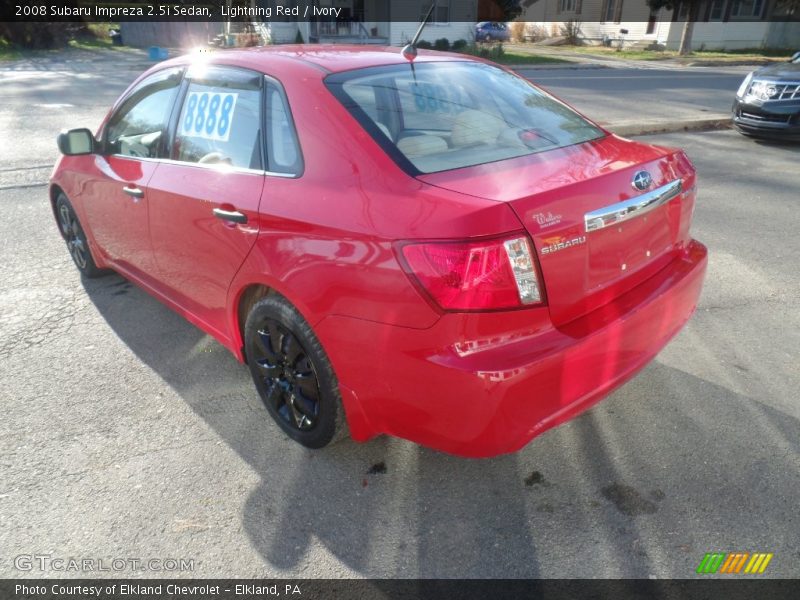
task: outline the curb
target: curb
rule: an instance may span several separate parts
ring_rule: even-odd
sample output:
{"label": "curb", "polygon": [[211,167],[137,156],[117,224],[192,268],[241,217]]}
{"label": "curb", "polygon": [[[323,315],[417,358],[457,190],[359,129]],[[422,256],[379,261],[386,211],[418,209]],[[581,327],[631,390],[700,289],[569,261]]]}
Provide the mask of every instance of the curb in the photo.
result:
{"label": "curb", "polygon": [[709,131],[729,128],[731,124],[731,116],[716,117],[689,119],[670,121],[612,123],[600,124],[616,135],[628,137],[667,133],[698,131]]}
{"label": "curb", "polygon": [[559,70],[600,69],[612,68],[607,65],[602,64],[584,63],[568,61],[563,63],[543,63],[537,64],[535,63],[527,64],[504,65],[515,71],[524,70]]}
{"label": "curb", "polygon": [[784,61],[767,59],[761,60],[754,59],[752,60],[736,60],[726,61],[709,59],[707,60],[700,60],[684,63],[678,63],[679,65],[687,67],[720,67],[729,66],[733,67],[740,66],[747,66],[756,68],[781,62]]}

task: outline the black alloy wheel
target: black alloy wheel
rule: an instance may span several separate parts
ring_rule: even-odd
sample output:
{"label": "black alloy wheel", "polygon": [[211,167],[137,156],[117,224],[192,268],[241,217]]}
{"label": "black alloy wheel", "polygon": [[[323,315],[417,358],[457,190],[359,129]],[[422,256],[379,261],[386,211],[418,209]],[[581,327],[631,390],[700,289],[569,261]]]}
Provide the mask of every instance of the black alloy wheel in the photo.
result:
{"label": "black alloy wheel", "polygon": [[250,371],[259,394],[272,418],[290,438],[309,448],[320,448],[345,437],[347,429],[337,380],[329,360],[315,334],[307,322],[285,298],[274,292],[254,304],[248,315],[244,330],[245,353]]}
{"label": "black alloy wheel", "polygon": [[266,390],[266,401],[278,413],[285,423],[301,432],[310,431],[316,426],[319,417],[320,395],[318,379],[310,359],[297,338],[288,330],[275,320],[266,318],[256,330],[255,338],[254,365],[258,370]]}
{"label": "black alloy wheel", "polygon": [[60,232],[67,245],[68,250],[76,266],[81,273],[88,278],[99,277],[111,272],[105,269],[98,268],[91,253],[88,241],[74,209],[65,195],[61,192],[56,201],[56,214]]}

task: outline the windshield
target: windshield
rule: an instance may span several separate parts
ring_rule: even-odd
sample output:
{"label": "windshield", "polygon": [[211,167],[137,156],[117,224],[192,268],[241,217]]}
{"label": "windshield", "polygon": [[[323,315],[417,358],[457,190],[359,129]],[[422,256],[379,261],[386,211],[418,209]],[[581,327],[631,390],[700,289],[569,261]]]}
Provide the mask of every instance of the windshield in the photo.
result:
{"label": "windshield", "polygon": [[559,101],[522,79],[495,67],[478,62],[442,62],[380,67],[350,71],[329,76],[326,80],[328,87],[365,128],[403,168],[413,173],[431,173],[503,160],[571,145],[602,137],[605,133]]}

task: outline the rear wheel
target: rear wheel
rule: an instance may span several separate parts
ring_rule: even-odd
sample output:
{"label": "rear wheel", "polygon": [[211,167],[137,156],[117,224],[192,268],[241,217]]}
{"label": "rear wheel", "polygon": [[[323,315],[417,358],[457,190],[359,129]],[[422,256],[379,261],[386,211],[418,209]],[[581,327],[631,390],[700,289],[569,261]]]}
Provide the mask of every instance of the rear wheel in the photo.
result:
{"label": "rear wheel", "polygon": [[321,448],[344,437],[347,431],[337,381],[331,365],[312,329],[292,305],[279,295],[270,295],[255,304],[248,315],[245,327],[245,351],[250,371],[259,394],[271,416],[286,434],[304,446],[311,448]]}
{"label": "rear wheel", "polygon": [[107,274],[111,271],[98,268],[91,254],[85,233],[71,204],[63,193],[59,193],[56,202],[56,210],[59,228],[73,261],[81,274],[89,278],[96,278]]}

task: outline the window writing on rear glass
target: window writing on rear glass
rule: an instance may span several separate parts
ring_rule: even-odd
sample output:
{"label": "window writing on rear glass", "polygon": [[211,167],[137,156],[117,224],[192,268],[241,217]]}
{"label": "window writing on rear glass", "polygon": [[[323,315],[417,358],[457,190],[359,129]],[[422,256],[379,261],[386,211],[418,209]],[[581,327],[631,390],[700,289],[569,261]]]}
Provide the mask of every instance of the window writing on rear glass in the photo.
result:
{"label": "window writing on rear glass", "polygon": [[325,82],[337,97],[403,167],[403,158],[418,172],[429,173],[498,161],[576,144],[602,137],[605,133],[564,104],[520,78],[492,66],[469,62],[444,62],[382,67],[352,71],[329,76]]}
{"label": "window writing on rear glass", "polygon": [[228,76],[223,70],[212,77],[189,82],[177,124],[173,155],[173,159],[193,163],[255,169],[263,169],[261,133],[261,92],[259,79],[237,82],[238,77]]}

